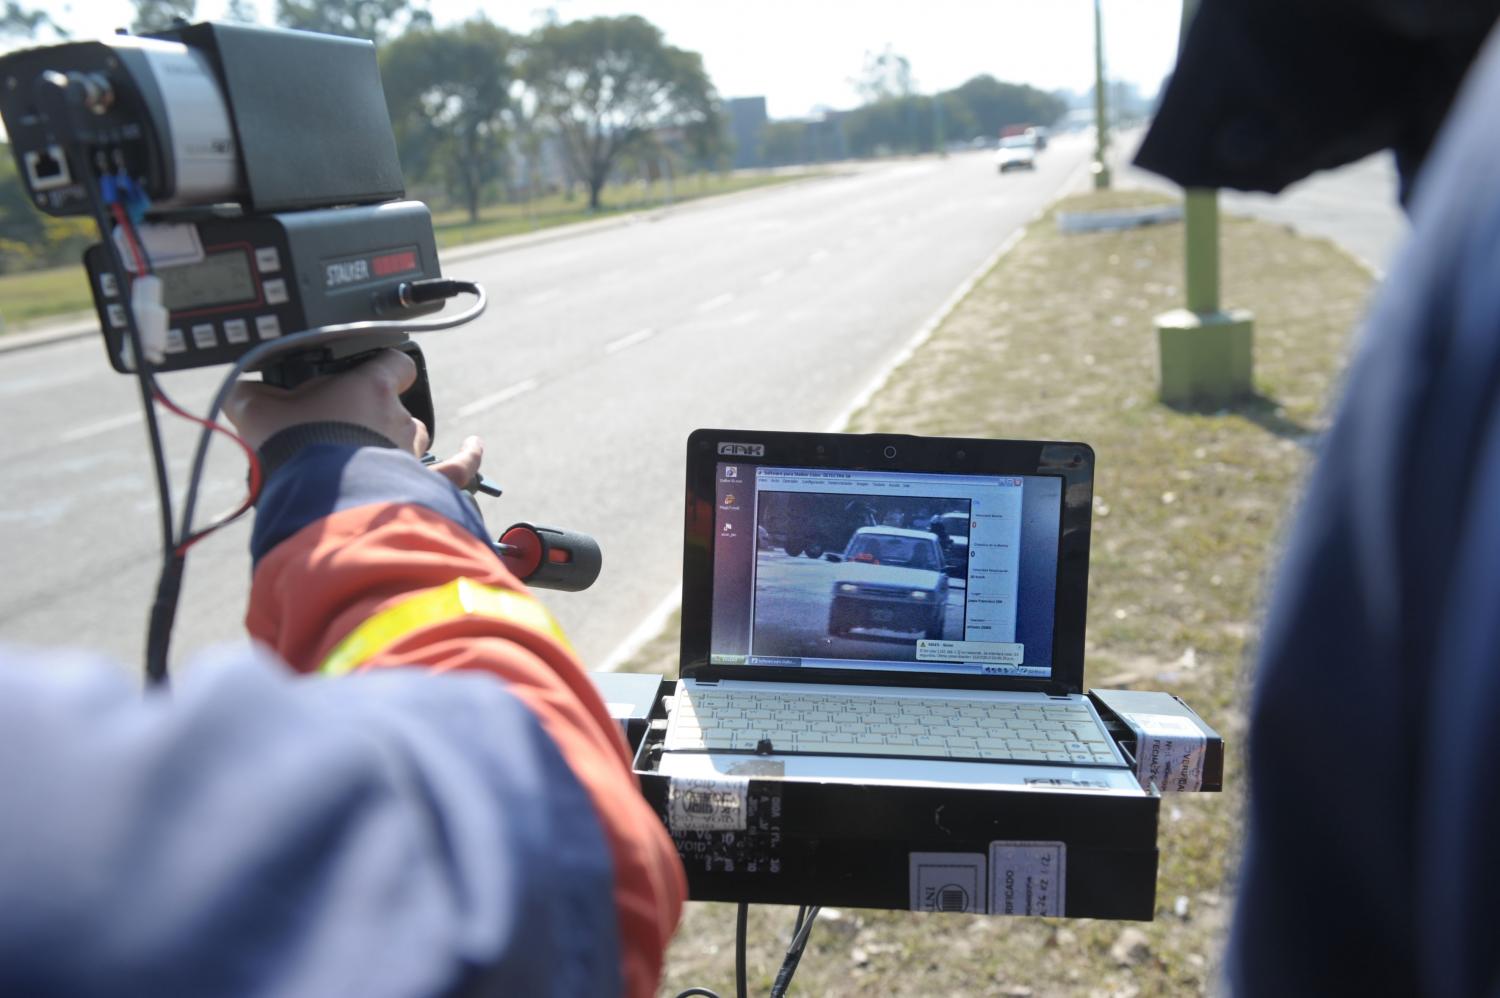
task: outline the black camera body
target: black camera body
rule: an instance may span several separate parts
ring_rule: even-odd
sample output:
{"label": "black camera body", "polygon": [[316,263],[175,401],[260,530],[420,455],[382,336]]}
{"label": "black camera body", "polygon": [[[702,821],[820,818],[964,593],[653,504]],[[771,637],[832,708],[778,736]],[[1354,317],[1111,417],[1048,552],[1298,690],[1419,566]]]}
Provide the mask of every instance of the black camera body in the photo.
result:
{"label": "black camera body", "polygon": [[[234,204],[251,214],[392,201],[404,196],[404,185],[372,43],[357,39],[248,25],[204,23],[150,36],[120,35],[106,41],[69,43],[9,53],[0,59],[0,109],[23,177],[38,209],[57,216],[90,212],[82,174],[100,163],[79,163],[70,155],[78,147],[139,182],[156,215],[201,206]],[[60,106],[38,90],[38,81],[59,73],[77,98]]]}

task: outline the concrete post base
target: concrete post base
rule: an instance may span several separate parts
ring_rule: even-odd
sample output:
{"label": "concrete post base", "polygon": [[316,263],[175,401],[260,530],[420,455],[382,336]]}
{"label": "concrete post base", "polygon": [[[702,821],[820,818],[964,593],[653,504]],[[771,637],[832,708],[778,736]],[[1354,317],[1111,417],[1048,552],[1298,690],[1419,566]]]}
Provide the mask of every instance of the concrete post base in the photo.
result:
{"label": "concrete post base", "polygon": [[1248,310],[1234,310],[1200,314],[1184,309],[1177,309],[1158,316],[1156,322],[1160,355],[1160,400],[1169,405],[1184,407],[1217,408],[1252,395],[1252,345],[1253,317]]}

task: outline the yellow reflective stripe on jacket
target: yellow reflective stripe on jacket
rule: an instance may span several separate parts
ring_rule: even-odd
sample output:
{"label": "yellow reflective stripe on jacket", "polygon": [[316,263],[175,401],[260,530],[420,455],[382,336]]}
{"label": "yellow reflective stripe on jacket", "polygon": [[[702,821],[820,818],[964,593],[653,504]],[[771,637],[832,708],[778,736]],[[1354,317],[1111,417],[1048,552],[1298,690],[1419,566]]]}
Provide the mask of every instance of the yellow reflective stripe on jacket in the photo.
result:
{"label": "yellow reflective stripe on jacket", "polygon": [[353,670],[405,636],[424,627],[467,616],[488,617],[510,622],[553,638],[571,651],[571,647],[559,625],[543,605],[529,595],[487,586],[467,578],[460,578],[442,586],[419,593],[370,617],[344,638],[325,659],[319,670],[323,675],[340,676]]}

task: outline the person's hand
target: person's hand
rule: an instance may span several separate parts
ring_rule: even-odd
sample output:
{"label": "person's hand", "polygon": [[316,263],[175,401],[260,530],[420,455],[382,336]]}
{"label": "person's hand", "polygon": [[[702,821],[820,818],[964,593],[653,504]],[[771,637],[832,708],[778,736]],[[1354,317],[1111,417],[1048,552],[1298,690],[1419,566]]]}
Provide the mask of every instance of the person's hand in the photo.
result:
{"label": "person's hand", "polygon": [[324,422],[339,422],[359,425],[386,438],[396,446],[420,457],[429,443],[426,428],[403,407],[398,396],[413,385],[418,372],[412,359],[400,351],[386,350],[347,372],[311,380],[289,390],[254,382],[239,381],[225,403],[225,413],[244,440],[257,450],[279,432],[296,425]]}
{"label": "person's hand", "polygon": [[[459,452],[450,458],[431,465],[431,469],[449,479],[456,487],[463,489],[473,480],[479,471],[483,455],[483,443],[479,437],[471,435],[465,439]],[[422,436],[426,435],[424,426]]]}
{"label": "person's hand", "polygon": [[[398,396],[413,385],[418,374],[413,360],[401,351],[385,350],[357,367],[340,374],[314,379],[289,390],[254,382],[240,381],[226,400],[225,413],[243,439],[257,451],[274,435],[296,425],[323,422],[351,423],[373,431],[414,456],[425,454],[430,442],[426,427],[403,407]],[[462,489],[478,472],[483,453],[482,441],[472,436],[465,440],[459,453],[431,467]]]}

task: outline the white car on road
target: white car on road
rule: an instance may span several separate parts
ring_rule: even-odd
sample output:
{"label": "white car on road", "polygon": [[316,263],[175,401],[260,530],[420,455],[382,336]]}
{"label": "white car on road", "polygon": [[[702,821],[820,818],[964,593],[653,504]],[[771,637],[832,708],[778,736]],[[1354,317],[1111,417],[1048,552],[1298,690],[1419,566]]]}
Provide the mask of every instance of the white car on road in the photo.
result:
{"label": "white car on road", "polygon": [[891,527],[877,526],[856,529],[843,555],[827,556],[844,564],[834,579],[828,631],[834,637],[851,637],[856,629],[872,638],[899,635],[942,639],[948,599],[948,580],[938,536],[930,532]]}
{"label": "white car on road", "polygon": [[998,172],[1002,174],[1017,169],[1034,170],[1037,147],[1034,138],[1024,135],[1006,137],[1002,139],[995,160]]}

